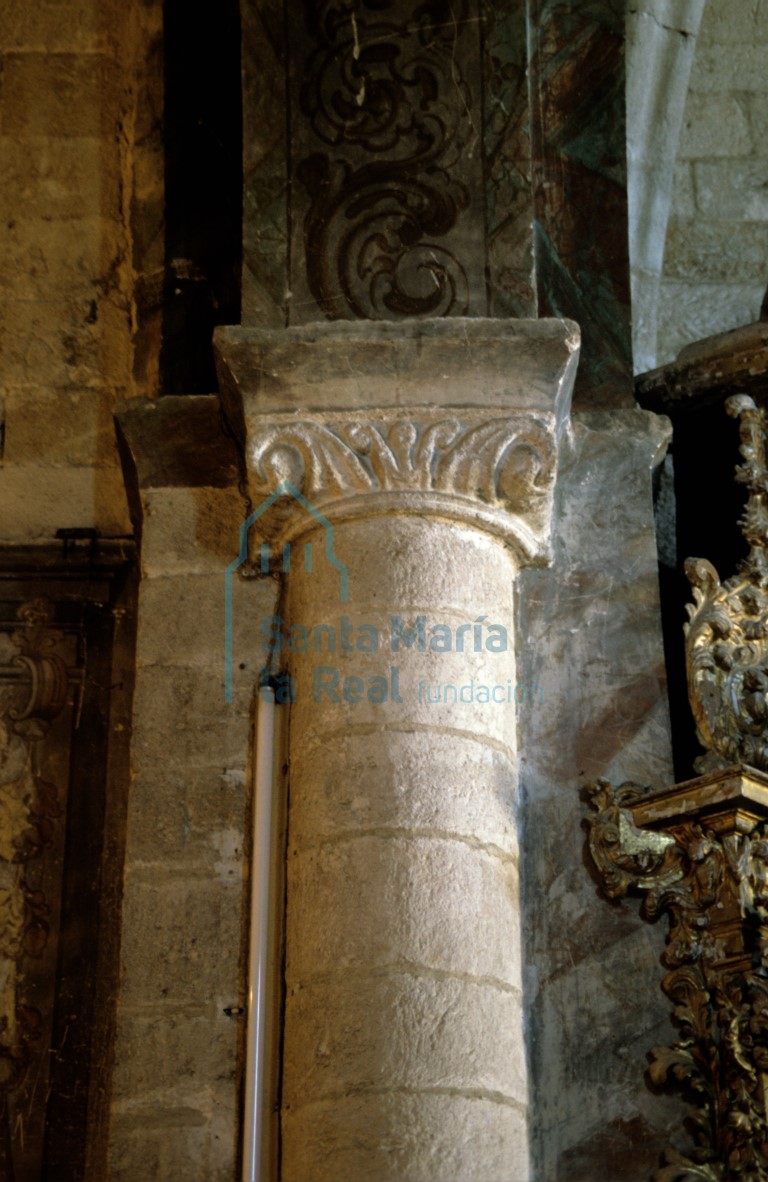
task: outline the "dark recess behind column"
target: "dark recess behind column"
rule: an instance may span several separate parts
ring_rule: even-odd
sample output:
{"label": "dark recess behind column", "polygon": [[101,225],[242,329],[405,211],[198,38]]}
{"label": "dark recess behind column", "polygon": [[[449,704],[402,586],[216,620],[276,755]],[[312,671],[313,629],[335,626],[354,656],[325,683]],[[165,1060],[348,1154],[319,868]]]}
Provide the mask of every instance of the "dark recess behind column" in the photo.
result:
{"label": "dark recess behind column", "polygon": [[535,265],[540,316],[562,316],[574,319],[581,327],[582,345],[573,401],[576,410],[633,407],[627,206],[624,40],[625,5],[618,0],[528,0],[530,64],[529,70]]}
{"label": "dark recess behind column", "polygon": [[240,61],[240,16],[238,0],[206,0],[194,5],[184,0],[164,0],[165,169],[166,222],[165,283],[161,364],[161,392],[167,394],[207,394],[217,388],[211,340],[215,325],[240,323],[240,284],[242,245],[242,111]]}

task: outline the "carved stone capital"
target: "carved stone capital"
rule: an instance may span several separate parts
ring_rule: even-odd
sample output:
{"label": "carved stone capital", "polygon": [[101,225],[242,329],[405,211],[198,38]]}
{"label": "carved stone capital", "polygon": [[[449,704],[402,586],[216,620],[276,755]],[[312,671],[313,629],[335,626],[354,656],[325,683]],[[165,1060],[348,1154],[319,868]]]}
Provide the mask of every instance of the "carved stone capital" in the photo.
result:
{"label": "carved stone capital", "polygon": [[408,325],[319,325],[276,333],[222,329],[217,339],[223,400],[231,423],[242,444],[255,533],[271,541],[289,542],[322,524],[387,515],[431,516],[486,531],[508,543],[522,562],[546,562],[550,556],[550,529],[559,445],[566,424],[578,348],[576,332],[565,322],[538,322],[438,321]]}
{"label": "carved stone capital", "polygon": [[445,411],[412,408],[354,414],[317,414],[310,420],[287,415],[265,416],[249,447],[250,490],[254,502],[265,502],[279,486],[287,490],[271,514],[265,514],[265,536],[290,541],[317,525],[317,520],[291,492],[295,489],[327,523],[392,514],[433,515],[482,529],[507,540],[526,562],[546,559],[549,552],[549,532],[557,455],[554,416],[541,413],[469,412],[447,416]]}

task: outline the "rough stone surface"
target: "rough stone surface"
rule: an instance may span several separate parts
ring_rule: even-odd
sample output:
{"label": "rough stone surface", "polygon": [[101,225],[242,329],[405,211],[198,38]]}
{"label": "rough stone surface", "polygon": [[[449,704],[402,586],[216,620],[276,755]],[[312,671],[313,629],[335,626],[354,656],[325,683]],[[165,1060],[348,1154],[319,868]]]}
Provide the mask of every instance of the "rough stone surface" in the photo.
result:
{"label": "rough stone surface", "polygon": [[[291,1092],[284,1097],[287,1106],[294,1112],[304,1104],[371,1089],[445,1089],[481,1092],[527,1103],[527,1086],[524,1048],[518,1034],[520,996],[483,980],[468,984],[463,979],[395,968],[392,972],[372,979],[352,972],[343,983],[323,981],[290,989],[289,1001],[293,1041],[284,1050],[294,1066]],[[344,1030],[340,1030],[331,1017],[337,1008],[344,1010]]]}
{"label": "rough stone surface", "polygon": [[[368,735],[353,732],[322,746],[322,773],[314,775],[312,793],[308,793],[300,813],[294,815],[291,834],[297,850],[321,841],[328,836],[376,830],[433,832],[466,837],[514,855],[517,847],[517,806],[514,771],[507,753],[476,742],[468,734],[443,734],[438,749],[427,749],[421,732],[403,731],[398,736],[396,746],[372,750]],[[314,747],[309,743],[293,757],[293,771],[300,783],[319,762]]]}
{"label": "rough stone surface", "polygon": [[[169,465],[170,487],[163,487],[151,446],[130,473],[143,542],[131,763],[133,774],[128,809],[121,949],[124,971],[118,1011],[111,1146],[111,1177],[137,1182],[147,1177],[172,1182],[181,1177],[203,1182],[231,1179],[237,1152],[242,1021],[223,1012],[242,1005],[248,838],[249,777],[247,768],[253,689],[261,662],[253,640],[254,620],[274,613],[275,581],[233,579],[233,703],[225,702],[225,570],[238,553],[244,504],[233,488],[178,487],[178,453]],[[142,488],[137,471],[152,485]]]}
{"label": "rough stone surface", "polygon": [[644,0],[626,6],[627,58],[627,148],[630,258],[631,268],[633,360],[635,373],[643,372],[656,364],[658,325],[658,299],[664,259],[665,239],[672,200],[673,184],[677,182],[676,160],[687,90],[704,0]]}
{"label": "rough stone surface", "polygon": [[[486,1182],[524,1182],[528,1177],[526,1113],[517,1107],[481,1096],[432,1093],[411,1094],[406,1090],[400,1093],[349,1096],[321,1102],[296,1114],[286,1113],[284,1124],[285,1144],[284,1170],[287,1177],[306,1180],[305,1162],[318,1162],[312,1174],[312,1182],[355,1182],[374,1177],[379,1182],[466,1182],[474,1177]],[[437,1127],[452,1129],[451,1141],[435,1147],[432,1132]]]}
{"label": "rough stone surface", "polygon": [[343,409],[384,406],[434,405],[444,407],[475,405],[554,410],[563,422],[568,411],[579,338],[578,326],[565,320],[497,320],[453,318],[447,321],[434,320],[397,323],[315,323],[280,334],[251,328],[220,328],[214,333],[222,392],[232,422],[243,424],[243,405],[246,418],[269,411]]}
{"label": "rough stone surface", "polygon": [[3,466],[0,475],[0,539],[50,539],[59,527],[95,527],[108,536],[131,533],[111,419],[113,405],[125,395],[154,393],[159,347],[156,312],[139,306],[134,285],[162,265],[162,164],[156,103],[162,84],[159,56],[162,5],[150,2],[137,7],[80,0],[33,13],[15,2],[4,7],[0,32],[4,83],[0,100],[0,163],[4,179],[2,204],[6,232],[0,252],[0,280],[5,294],[0,303],[4,361],[0,393],[6,404]]}
{"label": "rough stone surface", "polygon": [[521,707],[518,726],[523,807],[521,874],[523,887],[525,975],[531,1068],[535,1177],[542,1181],[605,1177],[600,1148],[610,1128],[613,1160],[621,1160],[620,1182],[646,1182],[672,1129],[682,1122],[679,1102],[651,1094],[644,1081],[645,1051],[670,1040],[670,1007],[660,988],[664,931],[642,923],[632,905],[613,906],[600,897],[589,873],[583,822],[588,812],[578,789],[598,776],[659,786],[674,781],[659,617],[657,563],[651,496],[651,469],[661,456],[668,431],[665,420],[644,412],[579,417],[574,421],[573,450],[561,473],[553,571],[523,571],[519,581],[520,632],[519,661],[529,660],[544,691],[541,706]]}
{"label": "rough stone surface", "polygon": [[680,157],[691,169],[677,171],[668,228],[658,309],[659,336],[657,353],[646,368],[671,362],[686,344],[757,320],[768,276],[764,262],[768,216],[765,181],[768,152],[764,130],[768,83],[764,66],[767,19],[765,3],[724,6],[712,1],[705,6],[692,68],[680,142]]}
{"label": "rough stone surface", "polygon": [[[393,1150],[403,1177],[422,1178],[425,1168],[413,1146],[414,1128],[421,1128],[447,1178],[462,1153],[457,1135],[473,1141],[488,1118],[484,1097],[503,1126],[513,1101],[518,1118],[527,1103],[520,1022],[521,980],[515,817],[514,706],[418,703],[418,676],[461,684],[471,677],[497,680],[498,666],[514,671],[514,652],[422,652],[287,653],[287,667],[294,679],[288,836],[283,1175],[299,1182],[335,1170],[337,1176],[389,1177],[382,1158],[389,1133],[348,1166],[351,1147],[371,1132],[358,1124],[357,1094],[375,1086],[385,1114],[404,1088],[412,1097],[414,1126],[401,1130]],[[514,564],[497,541],[439,521],[375,518],[336,527],[337,554],[349,565],[349,619],[372,622],[387,636],[393,611],[406,617],[423,610],[452,629],[483,614],[470,599],[475,593],[511,626]],[[340,676],[366,679],[398,668],[403,701],[314,701],[312,687],[318,662],[332,662]],[[316,574],[291,573],[285,615],[291,621],[335,620],[339,610],[338,572],[325,565]],[[479,1046],[475,1015],[492,1013],[499,1004],[506,1010],[506,1037],[515,1053],[501,1057],[492,1082],[467,1050]],[[482,1179],[525,1160],[524,1138],[479,1150],[463,1179]],[[345,1148],[332,1136],[317,1141],[314,1129],[318,1108],[332,1094],[349,1120]],[[434,1089],[446,1090],[464,1117],[430,1125]],[[469,782],[461,772],[494,767],[495,776]],[[377,1024],[362,1024],[363,1013],[377,1012]],[[349,998],[354,983],[360,1018]],[[375,555],[390,555],[383,569]],[[308,1053],[320,1064],[310,1069]]]}

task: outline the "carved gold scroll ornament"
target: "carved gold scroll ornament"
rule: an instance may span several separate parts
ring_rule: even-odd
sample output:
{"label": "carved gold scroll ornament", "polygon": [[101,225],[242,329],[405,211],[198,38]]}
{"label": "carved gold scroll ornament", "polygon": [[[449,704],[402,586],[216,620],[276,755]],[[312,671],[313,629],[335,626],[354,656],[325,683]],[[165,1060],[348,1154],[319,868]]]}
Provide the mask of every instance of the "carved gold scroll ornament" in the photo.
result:
{"label": "carved gold scroll ornament", "polygon": [[765,462],[763,413],[746,395],[728,399],[727,411],[740,419],[742,464],[736,478],[748,487],[748,502],[740,524],[750,550],[735,576],[722,582],[708,561],[691,558],[685,566],[695,595],[685,632],[690,702],[705,754],[696,761],[697,778],[656,792],[629,782],[616,787],[601,779],[587,789],[594,814],[589,825],[589,849],[605,893],[613,899],[640,893],[644,917],[651,920],[667,914],[670,924],[663,961],[667,971],[661,986],[672,1002],[678,1037],[672,1046],[651,1051],[650,1077],[656,1085],[681,1091],[691,1102],[692,1149],[687,1155],[669,1147],[654,1182],[764,1182],[768,1177],[768,589],[768,473]]}

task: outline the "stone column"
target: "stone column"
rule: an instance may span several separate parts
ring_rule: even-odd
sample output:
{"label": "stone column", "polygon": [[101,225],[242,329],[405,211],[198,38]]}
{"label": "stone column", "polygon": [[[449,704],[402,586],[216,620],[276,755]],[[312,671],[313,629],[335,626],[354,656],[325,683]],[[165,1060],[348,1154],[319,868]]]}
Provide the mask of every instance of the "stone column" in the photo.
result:
{"label": "stone column", "polygon": [[250,491],[255,520],[289,572],[280,616],[259,625],[291,684],[289,803],[281,1178],[286,1182],[498,1182],[529,1177],[516,809],[516,702],[537,692],[516,669],[513,586],[520,564],[547,561],[559,435],[566,419],[577,345],[573,327],[562,322],[462,322],[454,324],[316,326],[275,334],[230,329],[219,338],[224,390],[233,420],[246,430]]}

